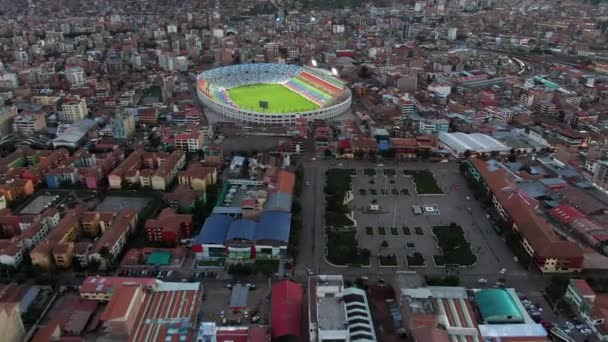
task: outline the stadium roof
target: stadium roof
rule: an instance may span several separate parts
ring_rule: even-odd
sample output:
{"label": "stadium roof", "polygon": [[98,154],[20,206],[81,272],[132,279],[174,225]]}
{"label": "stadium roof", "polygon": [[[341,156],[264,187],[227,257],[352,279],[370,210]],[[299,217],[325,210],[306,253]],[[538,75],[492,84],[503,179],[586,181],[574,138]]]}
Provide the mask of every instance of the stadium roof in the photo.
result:
{"label": "stadium roof", "polygon": [[272,337],[275,338],[288,335],[299,337],[301,336],[301,318],[303,298],[303,289],[299,284],[289,280],[284,280],[272,285],[271,296],[272,301],[271,306],[271,313]]}
{"label": "stadium roof", "polygon": [[255,238],[256,241],[265,240],[273,240],[287,243],[289,240],[291,221],[291,213],[279,211],[267,211],[262,214],[256,231]]}
{"label": "stadium roof", "polygon": [[236,239],[246,240],[253,241],[255,234],[257,225],[255,221],[243,219],[244,220],[236,220],[232,222],[229,229],[225,239],[226,241]]}
{"label": "stadium roof", "polygon": [[230,226],[234,219],[231,216],[218,214],[213,214],[206,219],[199,235],[195,238],[193,243],[198,244],[208,243],[209,244],[223,244],[229,230]]}
{"label": "stadium roof", "polygon": [[457,132],[453,133],[439,132],[439,140],[445,145],[461,154],[468,150],[472,152],[482,152],[503,151],[505,152],[510,150],[510,148],[494,138],[484,134],[478,133],[464,134],[466,133]]}
{"label": "stadium roof", "polygon": [[498,288],[491,288],[478,291],[475,294],[475,300],[479,308],[483,318],[486,323],[507,322],[524,322],[524,318],[519,308],[511,296],[506,290]]}

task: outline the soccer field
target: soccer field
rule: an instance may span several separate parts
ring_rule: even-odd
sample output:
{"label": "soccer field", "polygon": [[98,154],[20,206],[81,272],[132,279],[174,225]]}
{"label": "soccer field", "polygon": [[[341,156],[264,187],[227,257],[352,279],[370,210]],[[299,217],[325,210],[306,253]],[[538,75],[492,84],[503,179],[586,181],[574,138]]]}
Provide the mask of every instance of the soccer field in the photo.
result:
{"label": "soccer field", "polygon": [[[300,95],[280,84],[256,84],[254,85],[246,85],[233,88],[228,90],[229,97],[239,106],[244,109],[261,112],[279,113],[298,112],[310,111],[319,108],[319,106]],[[268,101],[268,108],[261,108],[259,101]]]}

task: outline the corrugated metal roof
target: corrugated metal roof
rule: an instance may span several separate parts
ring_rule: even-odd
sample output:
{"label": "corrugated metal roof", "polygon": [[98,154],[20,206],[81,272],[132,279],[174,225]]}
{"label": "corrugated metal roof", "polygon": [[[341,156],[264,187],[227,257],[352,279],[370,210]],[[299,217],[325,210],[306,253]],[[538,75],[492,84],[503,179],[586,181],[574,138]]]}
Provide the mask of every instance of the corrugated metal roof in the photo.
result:
{"label": "corrugated metal roof", "polygon": [[289,193],[283,192],[276,192],[271,194],[266,205],[266,210],[277,210],[286,211],[290,212],[292,207],[292,197]]}
{"label": "corrugated metal roof", "polygon": [[289,335],[301,337],[301,317],[303,298],[303,289],[299,284],[289,280],[284,280],[277,283],[272,286],[271,295],[272,300],[271,307],[271,313],[272,337],[274,338]]}
{"label": "corrugated metal roof", "polygon": [[196,244],[210,243],[215,244],[223,244],[229,230],[230,226],[234,219],[230,216],[227,215],[213,214],[206,219],[199,235],[195,238],[193,243]]}
{"label": "corrugated metal roof", "polygon": [[255,221],[249,220],[244,219],[242,220],[236,220],[232,222],[228,231],[225,239],[226,241],[236,239],[240,239],[253,241],[255,234],[257,225]]}
{"label": "corrugated metal roof", "polygon": [[256,231],[255,238],[256,241],[265,240],[270,240],[279,241],[287,243],[289,241],[289,237],[291,221],[291,213],[279,211],[267,211],[262,214]]}

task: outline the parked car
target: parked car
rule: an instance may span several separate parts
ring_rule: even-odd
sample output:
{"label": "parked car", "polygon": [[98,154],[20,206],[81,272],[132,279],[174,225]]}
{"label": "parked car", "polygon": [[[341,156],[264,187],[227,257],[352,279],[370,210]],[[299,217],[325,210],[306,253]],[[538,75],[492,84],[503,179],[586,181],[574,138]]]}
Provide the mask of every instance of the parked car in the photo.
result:
{"label": "parked car", "polygon": [[257,315],[256,315],[252,317],[251,318],[251,323],[255,323],[259,321],[260,319],[261,318]]}

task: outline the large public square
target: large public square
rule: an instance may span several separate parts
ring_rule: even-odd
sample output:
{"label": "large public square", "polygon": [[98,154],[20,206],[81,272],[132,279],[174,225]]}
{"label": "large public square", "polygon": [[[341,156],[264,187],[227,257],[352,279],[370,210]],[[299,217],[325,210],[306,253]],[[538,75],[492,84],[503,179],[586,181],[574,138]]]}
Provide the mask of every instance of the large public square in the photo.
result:
{"label": "large public square", "polygon": [[[485,211],[471,193],[456,163],[422,163],[404,162],[379,164],[366,161],[346,161],[330,164],[312,161],[305,164],[305,179],[307,183],[303,195],[303,203],[315,203],[310,206],[304,206],[304,227],[313,238],[303,239],[300,255],[300,268],[306,266],[320,272],[339,271],[345,274],[358,275],[388,275],[398,271],[413,271],[430,275],[458,274],[465,278],[476,279],[483,278],[494,281],[504,277],[500,271],[506,269],[506,277],[523,280],[528,272],[518,265],[502,237],[493,229]],[[346,169],[351,175],[352,200],[348,208],[355,223],[354,228],[341,228],[342,231],[354,231],[357,248],[369,250],[369,264],[358,265],[331,262],[332,249],[341,243],[336,240],[336,234],[327,234],[325,215],[326,211],[325,189],[327,170]],[[435,256],[451,254],[441,250],[433,233],[433,227],[461,229],[466,242],[461,245],[451,246],[455,249],[469,248],[476,259],[470,266],[454,267],[452,260],[441,260],[437,266]],[[420,183],[417,190],[411,173],[425,169],[431,172],[443,194],[421,194]],[[424,260],[424,265],[420,267],[420,254]],[[381,265],[378,255],[384,260]],[[397,265],[392,265],[395,258]],[[406,256],[410,256],[409,264]]]}

